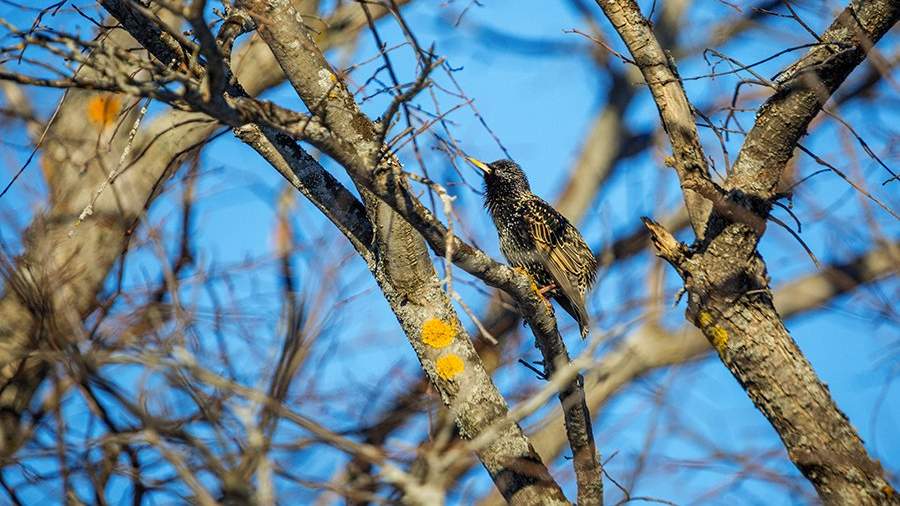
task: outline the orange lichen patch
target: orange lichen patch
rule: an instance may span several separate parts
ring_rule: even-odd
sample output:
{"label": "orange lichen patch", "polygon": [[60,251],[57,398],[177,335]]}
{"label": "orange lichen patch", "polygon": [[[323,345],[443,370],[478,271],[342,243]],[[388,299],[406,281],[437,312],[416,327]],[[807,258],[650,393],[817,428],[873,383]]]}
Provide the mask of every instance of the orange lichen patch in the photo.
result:
{"label": "orange lichen patch", "polygon": [[465,367],[463,360],[458,356],[454,354],[448,354],[438,359],[435,364],[438,376],[446,380],[450,380],[463,371]]}
{"label": "orange lichen patch", "polygon": [[442,320],[434,318],[430,318],[424,322],[421,330],[422,340],[427,345],[437,349],[443,348],[451,344],[452,340],[458,333],[455,326]]}
{"label": "orange lichen patch", "polygon": [[87,116],[90,121],[99,127],[104,128],[114,123],[121,109],[122,101],[118,95],[110,94],[103,94],[91,97],[87,104]]}
{"label": "orange lichen patch", "polygon": [[884,485],[881,490],[888,498],[892,498],[895,494],[896,493],[894,489],[889,485]]}

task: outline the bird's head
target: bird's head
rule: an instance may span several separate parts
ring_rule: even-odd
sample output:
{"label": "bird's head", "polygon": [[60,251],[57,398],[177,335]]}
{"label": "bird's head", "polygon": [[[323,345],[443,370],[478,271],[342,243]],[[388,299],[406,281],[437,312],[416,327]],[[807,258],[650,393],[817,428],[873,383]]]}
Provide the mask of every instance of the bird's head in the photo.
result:
{"label": "bird's head", "polygon": [[487,164],[471,157],[465,158],[474,166],[483,172],[485,190],[489,197],[491,194],[514,195],[522,192],[526,192],[530,193],[530,186],[526,175],[518,164],[508,159],[501,159]]}

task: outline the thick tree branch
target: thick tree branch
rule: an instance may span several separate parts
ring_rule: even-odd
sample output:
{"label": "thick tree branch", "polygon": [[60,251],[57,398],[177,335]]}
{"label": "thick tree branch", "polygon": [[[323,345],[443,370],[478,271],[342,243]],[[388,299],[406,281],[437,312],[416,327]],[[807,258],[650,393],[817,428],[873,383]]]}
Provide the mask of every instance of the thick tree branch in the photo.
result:
{"label": "thick tree branch", "polygon": [[[389,273],[392,269],[380,257],[386,254],[372,249],[374,237],[364,207],[344,191],[319,164],[290,140],[272,131],[268,132],[253,126],[238,129],[237,135],[255,149],[306,196],[347,235],[376,277],[405,331],[409,335],[426,371],[446,402],[456,414],[462,430],[473,436],[505,415],[506,406],[487,374],[476,359],[477,355],[432,272],[430,276],[421,280],[406,279],[403,283],[396,283]],[[518,426],[511,426],[499,433],[495,441],[479,453],[485,465],[495,478],[498,486],[513,503],[529,504],[565,502],[561,492],[531,448]],[[424,334],[429,321],[450,322],[444,324],[459,329],[459,338],[449,348],[436,349]],[[465,358],[465,368],[454,376],[448,377],[438,372],[440,360],[451,355]],[[342,202],[352,199],[348,209]],[[421,249],[412,251],[421,255]],[[338,188],[337,193],[328,188]]]}
{"label": "thick tree branch", "polygon": [[[687,324],[678,329],[666,329],[654,323],[644,323],[631,332],[614,348],[603,355],[585,375],[585,384],[589,409],[599,410],[618,393],[638,379],[665,367],[688,363],[708,357],[714,350],[701,332],[694,325]],[[774,297],[776,308],[785,319],[793,319],[821,309],[824,305],[843,295],[859,289],[864,286],[897,274],[900,263],[900,243],[895,242],[875,249],[848,261],[825,266],[821,271],[790,281],[776,291]],[[546,460],[551,460],[566,450],[566,441],[561,435],[563,428],[563,414],[556,408],[532,437],[536,449]],[[478,504],[499,504],[502,499],[494,493]]]}
{"label": "thick tree branch", "polygon": [[[507,411],[505,403],[478,362],[477,357],[437,279],[432,265],[418,235],[398,218],[393,218],[389,207],[374,200],[362,189],[369,217],[375,224],[372,254],[367,254],[370,268],[434,384],[441,393],[445,403],[455,412],[462,431],[472,437]],[[512,426],[503,431],[492,443],[479,451],[479,455],[498,485],[511,501],[522,504],[565,503],[564,496],[530,446],[518,426]],[[291,149],[286,138],[277,138],[272,131],[267,134],[239,124],[241,119],[217,96],[208,101],[202,100],[193,100],[200,109],[234,127],[263,154],[273,160],[276,153],[282,158],[281,172],[287,174],[287,168],[293,163],[291,171],[305,186],[321,186],[321,182],[304,180],[303,173],[310,170],[310,158],[296,148]],[[430,325],[445,325],[460,337],[447,344],[435,345],[433,339],[423,336]],[[132,34],[149,49],[160,51],[160,45],[151,40],[159,34],[135,26]],[[332,128],[341,124],[326,116],[322,121]],[[334,139],[330,146],[351,146],[342,139]],[[346,231],[354,229],[349,222],[339,226]],[[341,97],[324,95],[325,102]],[[229,93],[241,95],[241,90],[230,89]],[[367,131],[372,132],[371,125],[362,125]],[[351,238],[359,248],[363,242]],[[441,365],[450,359],[454,366]],[[163,53],[155,56],[163,59],[169,55]],[[344,105],[353,104],[351,96]],[[338,214],[331,213],[329,217],[340,218]]]}
{"label": "thick tree branch", "polygon": [[809,124],[848,76],[865,58],[869,51],[900,18],[900,4],[890,0],[874,1],[852,1],[820,37],[821,44],[811,49],[806,55],[782,72],[777,79],[778,89],[759,110],[756,121],[746,138],[734,166],[733,175],[728,178],[725,188],[739,190],[758,199],[768,199],[772,197],[785,165],[791,158],[798,142],[805,135]]}
{"label": "thick tree branch", "polygon": [[709,172],[695,124],[692,108],[686,96],[673,61],[660,45],[651,28],[650,22],[644,18],[636,2],[632,0],[597,0],[609,20],[622,38],[643,75],[657,105],[663,126],[671,141],[674,157],[673,166],[678,174],[684,194],[685,201],[695,234],[699,237],[705,236],[705,221],[711,207]]}
{"label": "thick tree branch", "polygon": [[[287,2],[255,0],[242,2],[256,19],[261,36],[266,40],[298,94],[312,111],[342,141],[320,147],[341,163],[358,184],[378,197],[422,235],[436,253],[440,255],[452,250],[452,261],[458,266],[496,287],[501,287],[514,295],[535,332],[538,345],[544,356],[548,376],[569,359],[552,313],[543,300],[532,288],[530,280],[493,261],[481,252],[453,236],[448,240],[448,231],[412,194],[403,177],[399,161],[381,145],[375,126],[359,110],[353,97],[327,63],[293,10]],[[560,394],[560,401],[567,406],[567,427],[575,459],[575,467],[579,485],[579,503],[598,504],[602,501],[599,460],[594,444],[590,418],[583,401],[580,377],[572,381]]]}
{"label": "thick tree branch", "polygon": [[837,87],[863,59],[868,51],[900,17],[900,3],[888,0],[868,2],[853,1],[820,38],[822,43],[782,74],[776,92],[759,111],[755,125],[739,155],[732,175],[721,188],[708,179],[690,107],[673,64],[666,56],[636,4],[633,0],[596,0],[630,49],[652,92],[673,147],[676,168],[689,211],[697,193],[708,200],[713,210],[705,224],[697,223],[706,217],[694,211],[690,214],[698,240],[691,249],[678,243],[664,228],[647,221],[660,255],[675,267],[684,280],[688,296],[688,317],[701,329],[722,360],[782,438],[791,459],[816,488],[821,498],[828,504],[864,504],[899,503],[900,499],[885,479],[880,465],[869,456],[853,427],[836,405],[787,331],[770,295],[765,264],[756,250],[780,175],[808,124]]}

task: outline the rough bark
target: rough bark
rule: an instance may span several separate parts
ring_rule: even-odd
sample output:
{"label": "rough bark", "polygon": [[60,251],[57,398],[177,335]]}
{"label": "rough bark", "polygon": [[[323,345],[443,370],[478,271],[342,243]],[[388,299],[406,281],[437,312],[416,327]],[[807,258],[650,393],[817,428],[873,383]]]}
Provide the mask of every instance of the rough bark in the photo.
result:
{"label": "rough bark", "polygon": [[[822,42],[783,74],[776,85],[776,92],[758,112],[756,124],[745,140],[732,175],[721,189],[710,180],[688,101],[672,61],[666,56],[636,4],[630,0],[596,0],[625,42],[644,76],[656,102],[673,147],[676,168],[698,241],[687,249],[662,227],[647,219],[657,250],[682,276],[688,296],[688,318],[700,328],[722,360],[781,437],[793,462],[815,487],[822,500],[829,504],[878,504],[899,502],[879,463],[869,456],[853,427],[836,405],[787,331],[772,301],[765,264],[755,249],[763,231],[777,182],[800,137],[828,98],[900,16],[900,4],[889,0],[851,3],[820,38]],[[697,205],[698,194],[708,202]],[[710,213],[699,213],[705,207]]]}
{"label": "rough bark", "polygon": [[[407,226],[401,227],[390,214],[379,216],[373,229],[368,210],[342,187],[313,159],[289,139],[253,126],[238,129],[237,136],[252,147],[322,211],[349,238],[368,265],[436,390],[455,415],[461,432],[471,438],[507,415],[508,409],[504,400],[483,368],[472,345],[440,284],[420,236]],[[564,496],[518,425],[514,424],[499,434],[491,444],[478,452],[478,456],[507,500],[513,504],[568,504]],[[427,324],[436,320],[458,330],[452,344],[435,348],[422,334]],[[443,357],[461,357],[465,365],[462,371],[449,379],[441,375],[436,365]],[[389,209],[376,210],[391,213]]]}
{"label": "rough bark", "polygon": [[[421,237],[387,206],[371,197],[361,187],[368,219],[374,224],[371,245],[365,249],[357,237],[350,239],[363,255],[423,364],[446,403],[455,412],[462,431],[470,437],[505,415],[507,409],[504,401],[483,369],[437,278]],[[514,424],[503,430],[491,444],[478,451],[483,463],[510,501],[519,504],[547,504],[566,503],[565,497],[518,427]],[[196,106],[234,127],[238,133],[274,164],[281,157],[281,172],[287,175],[289,167],[292,173],[288,180],[301,186],[307,197],[317,188],[335,188],[333,181],[323,185],[324,171],[290,139],[264,126],[241,124],[241,117],[230,107],[231,101],[245,94],[238,84],[216,87],[214,82],[212,87],[226,93],[206,101],[197,101]],[[159,59],[165,61],[178,54],[170,45],[158,43],[158,31],[143,29],[128,5],[112,0],[103,0],[112,15],[133,21],[127,26],[131,34]],[[371,124],[341,122],[347,118],[340,112],[322,118],[330,141],[345,148],[366,150],[372,142],[343,142],[349,132],[353,141],[365,140],[352,135],[346,128],[371,130]],[[329,96],[327,91],[334,83],[327,64],[312,68],[323,81],[306,83],[318,91],[327,89],[323,96],[333,113],[353,102],[338,96]],[[434,322],[454,330],[452,342],[438,345],[423,336],[427,323]],[[440,361],[450,357],[461,364],[441,373]],[[323,210],[338,202],[327,196],[316,204]],[[212,47],[201,47],[202,51],[214,58]],[[343,231],[356,229],[350,224],[338,224]],[[337,221],[342,213],[329,212],[328,217]]]}
{"label": "rough bark", "polygon": [[[378,209],[378,215],[391,216],[392,227],[409,226],[423,236],[437,254],[443,255],[451,248],[454,263],[490,283],[488,271],[494,272],[507,288],[512,288],[525,311],[534,308],[529,319],[544,357],[547,374],[551,377],[559,364],[567,363],[569,358],[552,314],[538,295],[531,290],[530,282],[521,276],[516,281],[509,269],[498,265],[482,253],[452,236],[448,238],[447,231],[411,193],[401,175],[402,169],[397,159],[384,149],[378,137],[378,127],[360,112],[352,96],[324,58],[289,2],[256,0],[241,3],[250,11],[257,23],[259,32],[269,45],[295,89],[314,115],[320,118],[334,136],[323,141],[320,147],[344,166],[362,189],[364,197],[371,191],[378,201],[367,201],[367,207]],[[602,488],[599,459],[594,443],[590,417],[585,405],[579,376],[560,392],[560,402],[567,407],[567,430],[575,459],[579,504],[602,504]]]}
{"label": "rough bark", "polygon": [[672,60],[665,52],[651,29],[650,22],[644,18],[635,2],[628,0],[597,0],[610,22],[626,43],[649,88],[658,107],[662,124],[670,139],[673,147],[674,166],[682,186],[685,202],[695,234],[703,238],[705,231],[705,220],[711,205],[698,191],[694,182],[708,180],[709,174],[693,118],[692,110],[679,80]]}
{"label": "rough bark", "polygon": [[[687,363],[708,357],[714,350],[703,334],[690,323],[678,329],[667,329],[649,321],[632,331],[614,348],[600,358],[594,367],[585,373],[585,386],[589,409],[599,410],[616,394],[639,378],[665,367]],[[820,309],[825,304],[860,287],[897,274],[900,263],[900,243],[891,243],[845,262],[826,266],[819,272],[794,280],[779,288],[774,295],[776,308],[787,321]],[[566,450],[567,442],[561,435],[563,428],[563,415],[558,409],[547,417],[547,421],[531,438],[538,453],[546,460],[551,460]],[[503,499],[492,493],[478,504],[499,504]]]}

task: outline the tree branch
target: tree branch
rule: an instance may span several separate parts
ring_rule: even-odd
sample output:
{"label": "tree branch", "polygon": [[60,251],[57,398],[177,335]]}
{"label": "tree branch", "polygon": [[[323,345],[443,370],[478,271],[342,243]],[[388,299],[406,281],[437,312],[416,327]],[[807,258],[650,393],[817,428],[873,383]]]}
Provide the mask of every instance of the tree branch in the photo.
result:
{"label": "tree branch", "polygon": [[[499,287],[513,294],[535,333],[537,343],[544,356],[546,371],[550,377],[559,365],[568,363],[569,358],[552,313],[541,296],[533,290],[531,280],[493,261],[483,253],[454,236],[413,196],[401,175],[402,170],[399,161],[380,144],[375,126],[359,110],[352,96],[328,64],[291,7],[284,2],[256,0],[242,2],[256,19],[260,35],[266,40],[298,94],[312,111],[343,143],[320,147],[345,167],[357,183],[375,195],[420,233],[438,256],[452,250],[453,263],[493,286]],[[560,400],[567,408],[567,429],[575,458],[575,467],[579,485],[579,503],[598,504],[602,502],[599,460],[594,444],[590,417],[585,405],[580,375],[560,393]]]}
{"label": "tree branch", "polygon": [[673,146],[676,170],[690,212],[699,193],[709,201],[710,214],[691,212],[697,243],[687,249],[662,228],[648,222],[659,252],[682,275],[688,295],[688,318],[698,326],[751,399],[778,432],[796,466],[812,482],[823,501],[830,504],[867,504],[900,503],[900,499],[886,480],[880,464],[869,457],[859,437],[793,341],[774,306],[768,284],[765,264],[756,250],[779,178],[807,126],[836,88],[863,59],[868,51],[900,17],[900,3],[889,0],[867,2],[853,1],[820,38],[823,42],[780,76],[776,92],[759,111],[756,122],[738,156],[732,175],[721,189],[709,180],[690,106],[672,62],[665,55],[634,0],[596,0],[625,42],[645,76]]}

